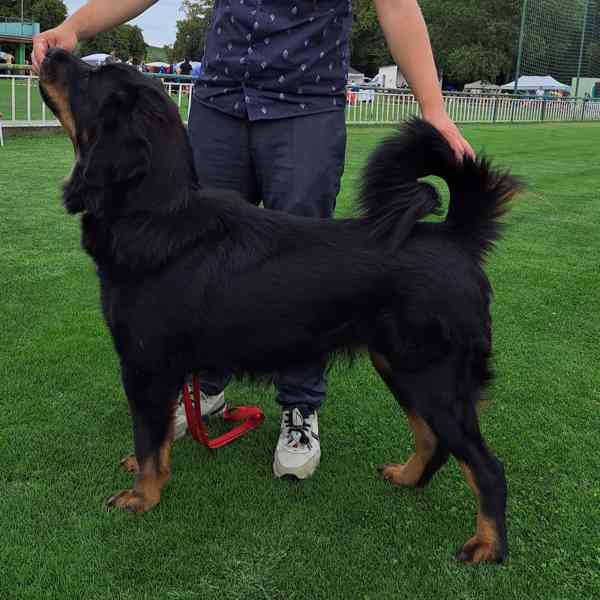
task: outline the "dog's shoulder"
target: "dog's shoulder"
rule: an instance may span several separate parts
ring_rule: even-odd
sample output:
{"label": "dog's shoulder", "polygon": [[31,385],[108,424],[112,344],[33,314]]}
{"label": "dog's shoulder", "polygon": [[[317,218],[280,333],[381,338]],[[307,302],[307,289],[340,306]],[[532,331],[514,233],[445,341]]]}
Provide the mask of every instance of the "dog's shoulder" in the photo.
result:
{"label": "dog's shoulder", "polygon": [[82,229],[81,242],[82,248],[87,252],[98,265],[102,265],[109,264],[112,259],[112,234],[109,227],[108,228],[104,220],[91,213],[83,213],[81,217],[81,231]]}

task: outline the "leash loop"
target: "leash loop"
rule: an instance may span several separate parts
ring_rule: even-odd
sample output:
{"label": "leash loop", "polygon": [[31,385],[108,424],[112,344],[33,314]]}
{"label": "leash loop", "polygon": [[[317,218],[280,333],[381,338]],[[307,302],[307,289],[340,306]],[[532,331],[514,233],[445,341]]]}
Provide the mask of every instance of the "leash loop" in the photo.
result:
{"label": "leash loop", "polygon": [[234,423],[239,422],[240,424],[216,438],[210,439],[205,424],[202,419],[201,406],[200,381],[196,373],[192,375],[192,394],[186,381],[183,387],[183,398],[188,428],[193,438],[199,443],[210,449],[217,449],[229,444],[235,440],[261,425],[264,419],[264,415],[261,409],[255,406],[243,406],[232,409],[224,408],[223,417],[225,421]]}

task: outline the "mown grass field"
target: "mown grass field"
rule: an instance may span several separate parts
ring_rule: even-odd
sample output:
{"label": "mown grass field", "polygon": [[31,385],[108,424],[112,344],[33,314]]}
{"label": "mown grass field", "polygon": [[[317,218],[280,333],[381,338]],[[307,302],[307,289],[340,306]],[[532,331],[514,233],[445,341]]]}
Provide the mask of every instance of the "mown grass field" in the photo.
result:
{"label": "mown grass field", "polygon": [[[100,316],[96,278],[90,260],[80,251],[78,221],[63,212],[58,186],[70,170],[74,152],[66,138],[9,138],[0,153],[0,523],[0,598],[172,599],[338,599],[591,599],[600,597],[600,176],[598,165],[599,125],[472,126],[464,130],[471,143],[528,180],[530,191],[515,204],[506,235],[490,262],[489,273],[496,291],[494,318],[496,380],[482,416],[484,435],[505,465],[509,487],[508,515],[510,556],[505,566],[463,567],[452,556],[475,529],[475,504],[455,462],[451,460],[423,493],[393,488],[378,478],[377,464],[403,461],[412,450],[406,419],[364,359],[351,370],[340,364],[329,376],[329,398],[320,415],[323,459],[315,478],[298,484],[273,479],[270,462],[280,423],[273,391],[236,384],[226,390],[230,404],[259,403],[267,413],[263,428],[213,455],[188,438],[177,443],[173,453],[173,477],[155,511],[140,517],[104,510],[105,499],[131,482],[117,467],[119,458],[131,449],[130,423],[113,350]],[[388,130],[375,128],[349,129],[348,156],[338,214],[348,215],[366,156]]]}

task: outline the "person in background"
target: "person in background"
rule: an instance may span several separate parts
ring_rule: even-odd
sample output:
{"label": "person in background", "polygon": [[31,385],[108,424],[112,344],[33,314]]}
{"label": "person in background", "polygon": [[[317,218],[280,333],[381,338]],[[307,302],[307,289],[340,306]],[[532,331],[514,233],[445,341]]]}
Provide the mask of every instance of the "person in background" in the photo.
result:
{"label": "person in background", "polygon": [[202,64],[201,62],[197,62],[195,66],[193,66],[192,70],[191,75],[194,80],[196,80],[201,76],[202,70]]}
{"label": "person in background", "polygon": [[180,72],[182,75],[189,76],[192,71],[192,66],[190,63],[189,59],[186,57],[183,62],[180,66]]}
{"label": "person in background", "polygon": [[[345,113],[345,89],[350,57],[349,35],[352,24],[352,0],[324,0],[300,2],[282,2],[275,0],[215,0],[206,36],[202,72],[196,82],[189,120],[189,133],[199,182],[203,185],[236,190],[252,203],[304,217],[332,218],[344,168],[346,136]],[[457,160],[474,153],[446,112],[426,26],[416,0],[373,0],[390,51],[419,102],[423,117],[438,129],[453,149]],[[317,413],[325,397],[324,363],[302,365],[276,375],[277,400],[282,408],[281,428],[272,466],[275,476],[291,476],[301,479],[311,476],[319,464],[321,453]],[[38,70],[48,48],[59,47],[72,51],[78,42],[133,18],[152,5],[156,0],[91,0],[57,28],[42,33],[34,39],[35,66]],[[228,373],[202,373],[204,415],[222,410],[224,403],[223,391],[229,377]],[[185,415],[180,408],[176,414],[176,435],[185,433]]]}

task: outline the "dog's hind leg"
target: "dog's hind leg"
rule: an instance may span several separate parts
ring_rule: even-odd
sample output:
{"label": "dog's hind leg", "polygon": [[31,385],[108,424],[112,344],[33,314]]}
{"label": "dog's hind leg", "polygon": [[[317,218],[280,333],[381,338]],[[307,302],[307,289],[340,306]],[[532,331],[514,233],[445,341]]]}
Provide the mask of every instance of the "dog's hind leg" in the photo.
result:
{"label": "dog's hind leg", "polygon": [[381,467],[382,472],[385,479],[396,485],[416,487],[425,487],[434,475],[447,461],[449,453],[446,447],[439,440],[425,421],[417,413],[414,408],[409,402],[409,398],[405,397],[395,379],[390,362],[381,354],[371,350],[370,356],[374,367],[406,413],[415,441],[415,453],[403,464],[388,464]]}
{"label": "dog's hind leg", "polygon": [[458,460],[467,482],[476,497],[478,508],[476,534],[467,541],[458,555],[459,560],[469,564],[475,564],[483,562],[502,562],[507,552],[505,513],[506,507],[507,487],[502,463],[489,451],[480,432],[478,418],[474,402],[463,403],[464,412],[460,421],[456,415],[458,411],[451,408],[445,411],[434,411],[427,419],[430,426],[437,436],[446,443],[452,453]]}
{"label": "dog's hind leg", "polygon": [[144,374],[130,367],[123,365],[122,370],[123,383],[128,399],[132,416],[135,453],[135,461],[130,457],[125,460],[138,469],[133,489],[123,491],[113,496],[107,503],[111,506],[133,512],[145,512],[160,502],[161,490],[170,477],[170,450],[173,437],[173,411],[180,385],[179,378],[167,375],[152,375]]}
{"label": "dog's hind leg", "polygon": [[477,528],[475,535],[467,542],[457,556],[464,563],[500,562],[505,558],[507,550],[505,515],[507,489],[502,465],[490,452],[481,436],[476,405],[486,381],[485,356],[480,356],[478,363],[468,356],[447,358],[417,372],[407,372],[394,366],[382,356],[371,352],[373,363],[396,397],[408,413],[411,426],[415,434],[416,454],[404,465],[387,465],[383,470],[384,477],[393,483],[400,485],[420,485],[426,483],[440,466],[446,462],[449,452],[457,458],[467,481],[476,497],[478,505]]}

